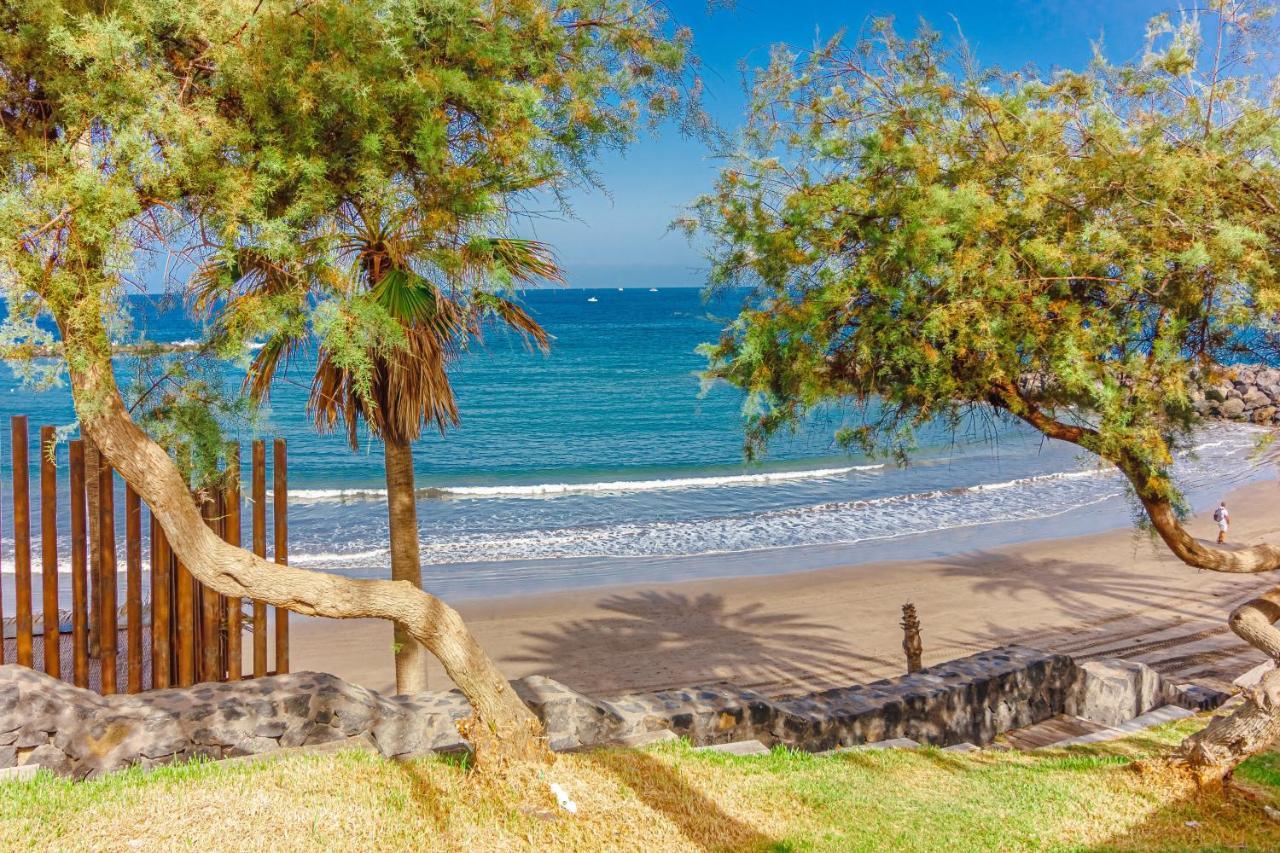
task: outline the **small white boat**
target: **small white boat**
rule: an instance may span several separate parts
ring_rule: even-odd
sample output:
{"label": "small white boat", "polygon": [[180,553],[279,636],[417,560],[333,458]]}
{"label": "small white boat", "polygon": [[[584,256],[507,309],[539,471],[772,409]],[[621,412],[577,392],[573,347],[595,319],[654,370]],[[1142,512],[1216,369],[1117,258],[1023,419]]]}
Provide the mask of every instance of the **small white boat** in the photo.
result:
{"label": "small white boat", "polygon": [[596,297],[592,296],[593,297],[589,297],[587,301],[590,303],[595,303],[599,301]]}
{"label": "small white boat", "polygon": [[651,288],[650,287],[649,292],[658,292],[658,289],[656,288]]}
{"label": "small white boat", "polygon": [[622,287],[618,287],[617,290],[622,293],[623,289]]}

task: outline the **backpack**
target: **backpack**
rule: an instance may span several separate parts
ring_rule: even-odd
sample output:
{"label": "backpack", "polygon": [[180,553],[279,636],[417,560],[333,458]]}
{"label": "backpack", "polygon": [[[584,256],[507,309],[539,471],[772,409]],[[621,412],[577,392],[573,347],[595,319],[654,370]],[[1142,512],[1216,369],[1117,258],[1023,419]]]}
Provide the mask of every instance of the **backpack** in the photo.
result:
{"label": "backpack", "polygon": [[1215,511],[1213,518],[1215,522],[1222,522],[1224,518],[1224,510],[1222,507],[1218,507]]}

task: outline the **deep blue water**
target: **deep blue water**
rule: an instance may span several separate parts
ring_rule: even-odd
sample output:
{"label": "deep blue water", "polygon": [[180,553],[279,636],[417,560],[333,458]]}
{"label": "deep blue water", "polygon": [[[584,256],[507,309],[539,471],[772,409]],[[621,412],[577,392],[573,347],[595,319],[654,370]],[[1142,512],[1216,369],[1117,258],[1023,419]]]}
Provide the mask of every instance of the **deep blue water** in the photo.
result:
{"label": "deep blue water", "polygon": [[[524,302],[555,339],[549,357],[529,352],[516,340],[496,332],[452,369],[464,423],[444,437],[429,434],[416,448],[421,536],[429,588],[451,597],[496,595],[606,583],[764,572],[961,548],[1024,536],[1062,535],[1126,522],[1119,478],[1081,458],[1076,448],[1046,441],[1026,429],[975,424],[961,436],[926,430],[916,462],[906,469],[838,451],[831,438],[842,415],[828,412],[799,433],[776,441],[763,465],[747,466],[742,459],[741,393],[722,385],[703,390],[698,374],[705,361],[694,349],[713,338],[738,305],[731,294],[710,305],[694,289],[564,290],[530,291]],[[289,439],[291,562],[361,576],[386,576],[388,565],[381,448],[371,441],[353,453],[341,435],[316,435],[304,413],[311,359],[301,358],[275,390],[260,427],[262,435]],[[1185,487],[1200,501],[1265,473],[1247,457],[1258,435],[1247,427],[1218,427],[1203,437],[1197,454],[1179,463]],[[4,507],[9,507],[8,415],[29,414],[34,438],[39,423],[71,424],[74,418],[66,388],[35,392],[6,374],[0,380]],[[133,299],[134,324],[155,341],[174,342],[198,337],[198,331],[178,307],[160,311],[154,299]],[[2,525],[4,570],[12,572],[11,517]],[[241,373],[231,364],[222,369],[228,393],[237,393]],[[255,437],[241,429],[233,435],[246,442]]]}

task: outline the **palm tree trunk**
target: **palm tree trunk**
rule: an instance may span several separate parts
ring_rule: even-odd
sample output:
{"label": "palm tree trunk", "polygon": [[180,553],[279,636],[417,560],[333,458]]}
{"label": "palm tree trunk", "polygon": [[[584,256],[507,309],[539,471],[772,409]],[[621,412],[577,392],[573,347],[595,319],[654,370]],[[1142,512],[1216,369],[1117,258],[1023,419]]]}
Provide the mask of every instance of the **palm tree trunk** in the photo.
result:
{"label": "palm tree trunk", "polygon": [[540,724],[468,630],[457,611],[435,597],[404,582],[352,579],[333,573],[271,563],[242,548],[226,543],[203,521],[181,472],[165,450],[134,423],[122,401],[111,365],[111,351],[96,298],[83,294],[71,299],[50,299],[48,303],[61,329],[76,410],[83,433],[96,444],[103,457],[138,492],[163,530],[174,553],[199,581],[224,596],[252,599],[307,615],[335,618],[380,618],[394,622],[431,651],[470,703],[474,714],[459,727],[473,747],[478,768],[501,769],[514,762],[553,760]]}
{"label": "palm tree trunk", "polygon": [[[409,441],[394,437],[384,437],[384,445],[390,541],[391,576],[394,581],[407,581],[418,589],[422,587],[412,446]],[[427,689],[428,652],[402,625],[394,626],[395,662],[397,692],[403,694],[419,693]]]}

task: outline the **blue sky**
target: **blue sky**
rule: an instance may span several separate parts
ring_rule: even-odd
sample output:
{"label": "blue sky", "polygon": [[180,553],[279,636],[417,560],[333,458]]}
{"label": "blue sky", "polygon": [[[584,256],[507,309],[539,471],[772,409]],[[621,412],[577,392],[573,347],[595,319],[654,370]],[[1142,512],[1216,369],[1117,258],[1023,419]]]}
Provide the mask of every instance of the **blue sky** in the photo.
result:
{"label": "blue sky", "polygon": [[[922,18],[949,37],[955,35],[957,22],[982,63],[1010,68],[1033,64],[1040,68],[1080,67],[1090,59],[1093,41],[1102,38],[1108,56],[1125,60],[1138,54],[1147,19],[1171,7],[1171,3],[1136,0],[1048,0],[909,2],[833,2],[738,0],[732,8],[708,10],[706,0],[668,0],[673,19],[692,28],[709,111],[726,128],[736,127],[744,105],[741,64],[759,65],[767,61],[770,46],[781,42],[804,49],[844,28],[854,33],[871,17],[891,14],[906,31]],[[553,245],[573,287],[702,285],[705,268],[699,252],[667,227],[689,200],[711,185],[716,167],[702,143],[683,138],[676,128],[666,127],[643,138],[624,154],[605,156],[597,166],[607,192],[577,193],[573,199],[576,220],[531,222],[528,229]]]}

